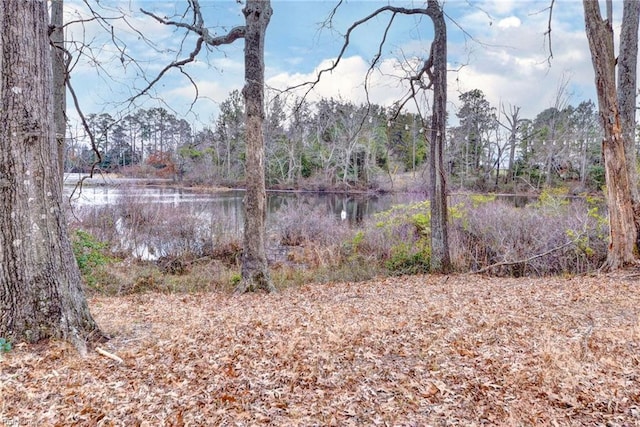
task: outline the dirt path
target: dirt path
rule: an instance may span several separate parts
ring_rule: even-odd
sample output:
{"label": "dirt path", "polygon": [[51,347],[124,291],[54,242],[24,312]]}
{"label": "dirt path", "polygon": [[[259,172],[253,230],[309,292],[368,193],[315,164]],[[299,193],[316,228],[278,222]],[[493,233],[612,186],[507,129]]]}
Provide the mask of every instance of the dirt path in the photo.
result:
{"label": "dirt path", "polygon": [[489,279],[477,276],[422,276],[349,284],[310,285],[272,295],[143,295],[93,299],[90,305],[101,326],[115,337],[102,347],[124,359],[122,364],[93,352],[83,360],[64,342],[35,347],[18,346],[0,361],[0,425],[38,426],[53,425],[240,425],[306,426],[549,425],[640,425],[640,282],[629,277],[582,277],[563,279]]}

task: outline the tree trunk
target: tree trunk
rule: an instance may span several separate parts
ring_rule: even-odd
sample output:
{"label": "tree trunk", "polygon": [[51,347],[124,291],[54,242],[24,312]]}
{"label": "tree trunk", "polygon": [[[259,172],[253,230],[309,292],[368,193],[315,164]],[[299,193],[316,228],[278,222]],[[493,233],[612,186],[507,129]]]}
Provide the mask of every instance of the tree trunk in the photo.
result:
{"label": "tree trunk", "polygon": [[33,342],[52,337],[70,340],[81,350],[86,349],[86,340],[99,335],[99,330],[89,311],[82,287],[80,272],[75,261],[68,235],[62,201],[56,137],[53,122],[53,101],[51,59],[49,46],[47,9],[45,1],[3,0],[0,4],[0,67],[2,71],[0,91],[0,122],[4,124],[0,132],[0,251],[0,336],[14,340]]}
{"label": "tree trunk", "polygon": [[51,49],[52,56],[54,111],[54,118],[57,146],[58,151],[57,156],[62,184],[64,177],[64,167],[65,141],[67,120],[66,113],[66,90],[67,70],[63,28],[63,0],[52,0],[51,5],[51,16],[50,18],[51,30],[50,38],[53,45]]}
{"label": "tree trunk", "polygon": [[432,121],[430,135],[430,176],[431,232],[431,248],[430,271],[447,273],[451,268],[448,238],[448,216],[446,186],[446,172],[444,168],[443,154],[446,131],[447,51],[446,25],[441,8],[436,0],[429,0],[428,4],[429,14],[434,24],[434,39],[432,48],[433,64],[433,84],[434,92]]}
{"label": "tree trunk", "polygon": [[505,178],[505,183],[515,181],[516,176],[515,163],[515,154],[517,146],[517,139],[518,125],[520,120],[519,115],[520,107],[510,106],[509,115],[505,114],[509,127],[508,129],[509,133],[509,164],[508,168],[509,172]]}
{"label": "tree trunk", "polygon": [[635,262],[636,239],[637,233],[632,206],[631,189],[625,152],[625,141],[620,118],[616,86],[615,68],[616,62],[614,47],[613,29],[610,21],[601,18],[599,1],[583,0],[585,15],[586,32],[589,43],[595,75],[596,90],[598,95],[599,111],[604,131],[602,146],[605,167],[606,189],[606,196],[609,214],[610,234],[610,242],[605,269],[611,270],[622,268]]}
{"label": "tree trunk", "polygon": [[638,191],[638,180],[635,137],[636,131],[637,70],[638,56],[638,33],[640,18],[640,0],[625,0],[623,7],[623,17],[620,38],[620,47],[618,59],[618,90],[617,97],[619,109],[621,129],[625,146],[625,152],[630,183],[631,196],[637,232],[636,241],[640,243],[640,195]]}
{"label": "tree trunk", "polygon": [[264,110],[264,41],[266,30],[272,11],[269,0],[248,0],[243,11],[246,19],[245,48],[245,85],[243,89],[246,112],[246,182],[247,188],[244,202],[245,210],[245,217],[242,262],[241,274],[242,280],[236,289],[237,293],[262,289],[271,292],[275,290],[270,278],[265,248],[266,240],[266,202],[263,125],[265,115]]}

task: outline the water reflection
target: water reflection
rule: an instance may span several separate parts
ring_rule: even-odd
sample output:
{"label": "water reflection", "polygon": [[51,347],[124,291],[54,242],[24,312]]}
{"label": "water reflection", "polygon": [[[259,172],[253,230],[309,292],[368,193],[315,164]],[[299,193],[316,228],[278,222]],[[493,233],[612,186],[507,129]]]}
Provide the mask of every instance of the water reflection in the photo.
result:
{"label": "water reflection", "polygon": [[[119,205],[131,203],[156,204],[167,204],[177,207],[181,205],[190,205],[194,213],[200,213],[204,209],[214,216],[235,217],[241,224],[243,220],[243,201],[245,193],[241,190],[234,190],[212,193],[204,193],[182,188],[135,186],[88,186],[76,191],[72,194],[72,189],[65,185],[65,196],[74,208],[83,207],[96,207],[108,205]],[[346,220],[352,223],[359,223],[376,213],[389,208],[393,205],[421,200],[424,196],[413,194],[387,194],[381,195],[293,192],[267,192],[267,221],[269,221],[283,209],[299,206],[306,206],[314,210],[321,210],[339,220],[343,211]]]}
{"label": "water reflection", "polygon": [[[113,242],[120,242],[116,250],[128,252],[139,259],[155,260],[168,254],[201,252],[207,245],[216,245],[229,236],[241,239],[244,223],[243,203],[245,191],[235,190],[211,193],[181,188],[133,185],[117,185],[84,186],[81,191],[73,192],[73,185],[65,185],[66,200],[70,203],[72,213],[85,224],[93,224],[101,230],[101,238]],[[376,213],[389,208],[393,205],[422,199],[421,195],[357,195],[293,192],[269,192],[267,202],[267,227],[273,235],[279,235],[278,230],[291,216],[292,211],[312,215],[325,215],[337,221],[345,221],[351,224],[357,224]]]}

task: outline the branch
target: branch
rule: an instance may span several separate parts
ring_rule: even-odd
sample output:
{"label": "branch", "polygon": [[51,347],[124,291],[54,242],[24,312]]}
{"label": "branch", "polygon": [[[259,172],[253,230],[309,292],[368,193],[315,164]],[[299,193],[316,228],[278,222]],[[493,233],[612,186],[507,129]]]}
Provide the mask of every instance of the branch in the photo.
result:
{"label": "branch", "polygon": [[124,362],[122,358],[99,347],[96,347],[95,349],[97,353],[113,360],[120,364]]}
{"label": "branch", "polygon": [[548,59],[549,66],[551,66],[551,60],[553,57],[552,44],[551,33],[552,29],[551,25],[552,21],[553,5],[554,7],[555,0],[551,0],[551,5],[550,3],[549,9],[548,28],[545,34],[545,35],[549,35],[548,36],[549,56]]}
{"label": "branch", "polygon": [[141,12],[151,17],[160,23],[167,25],[172,25],[180,28],[184,28],[199,35],[207,45],[214,47],[227,44],[231,44],[236,41],[236,40],[245,36],[246,28],[245,26],[237,26],[231,29],[227,34],[220,36],[211,36],[207,28],[203,24],[203,20],[199,10],[199,5],[197,1],[191,2],[195,6],[196,24],[188,24],[183,22],[167,20],[143,9],[140,9]]}
{"label": "branch", "polygon": [[195,61],[195,58],[201,50],[203,42],[203,38],[199,37],[196,43],[195,49],[191,52],[187,58],[180,60],[172,62],[164,67],[152,81],[150,81],[146,87],[128,100],[128,101],[131,104],[138,98],[144,95],[172,68],[178,68],[191,62]]}
{"label": "branch", "polygon": [[149,16],[161,24],[174,26],[179,28],[183,28],[198,35],[195,48],[188,57],[183,59],[174,61],[164,67],[153,80],[152,79],[144,89],[132,97],[128,99],[128,103],[133,103],[138,98],[148,93],[159,80],[170,70],[177,67],[181,73],[185,74],[190,81],[196,88],[196,100],[198,92],[196,84],[191,77],[187,75],[181,67],[187,64],[195,61],[196,56],[200,53],[203,43],[213,47],[233,43],[238,39],[244,37],[246,30],[245,26],[238,26],[233,28],[227,33],[221,36],[212,36],[204,25],[204,20],[201,13],[198,0],[189,0],[189,4],[193,9],[193,23],[191,24],[160,17],[151,12],[141,9],[139,10],[144,14]]}
{"label": "branch", "polygon": [[551,33],[552,29],[552,16],[555,0],[550,0],[550,4],[549,7],[543,9],[538,12],[534,13],[535,14],[541,13],[547,10],[549,11],[548,18],[547,29],[544,34],[545,38],[548,37],[549,55],[547,59],[549,66],[551,66],[551,59],[553,58],[552,45]]}
{"label": "branch", "polygon": [[575,244],[575,240],[570,240],[572,241],[567,242],[562,245],[553,248],[543,253],[534,255],[528,258],[514,261],[506,261],[493,264],[480,269],[475,271],[470,272],[469,274],[479,274],[484,273],[494,268],[519,264],[527,263],[531,261],[548,255],[554,252],[565,248],[571,245]]}
{"label": "branch", "polygon": [[[341,49],[337,57],[331,66],[320,70],[315,80],[309,82],[305,82],[288,88],[288,90],[292,90],[303,87],[309,86],[308,90],[307,90],[302,97],[303,101],[306,97],[320,81],[323,74],[331,72],[335,70],[344,56],[349,45],[352,33],[360,26],[372,19],[383,13],[388,12],[392,12],[392,19],[397,14],[411,15],[415,14],[428,15],[430,16],[431,12],[429,9],[415,8],[409,9],[409,8],[390,6],[385,6],[378,9],[367,16],[355,22],[348,28],[344,38],[345,39]],[[376,57],[372,66],[380,59]],[[381,43],[379,51],[384,43],[384,39]],[[386,35],[387,31],[385,31],[385,39]],[[336,7],[333,13],[335,13]]]}

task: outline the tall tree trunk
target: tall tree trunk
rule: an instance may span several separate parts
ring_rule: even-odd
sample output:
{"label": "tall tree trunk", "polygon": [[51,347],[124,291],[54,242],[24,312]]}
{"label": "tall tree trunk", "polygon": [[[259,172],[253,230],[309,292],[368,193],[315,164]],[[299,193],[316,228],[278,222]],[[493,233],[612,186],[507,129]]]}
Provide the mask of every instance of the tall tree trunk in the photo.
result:
{"label": "tall tree trunk", "polygon": [[53,81],[54,105],[54,121],[55,125],[59,167],[62,184],[64,177],[65,140],[67,120],[66,113],[66,84],[67,76],[66,53],[64,45],[63,18],[63,12],[64,0],[52,0],[51,5],[51,16],[50,18],[51,30],[50,38],[52,43],[52,59]]}
{"label": "tall tree trunk", "polygon": [[86,348],[86,340],[100,333],[91,315],[82,289],[81,276],[73,255],[63,210],[55,129],[53,125],[53,100],[51,59],[49,46],[47,6],[45,1],[3,0],[0,4],[0,67],[2,71],[0,90],[0,122],[4,124],[0,132],[0,251],[0,335],[14,340],[33,342],[52,337],[70,340],[81,350]]}
{"label": "tall tree trunk", "polygon": [[599,111],[604,131],[602,146],[605,167],[606,195],[609,214],[610,234],[610,242],[605,269],[612,270],[622,268],[635,262],[635,254],[637,233],[632,206],[632,193],[625,151],[625,139],[620,118],[616,85],[615,69],[616,63],[612,22],[601,18],[599,1],[583,0],[585,16],[586,32],[589,43],[595,75],[596,90],[598,95]]}
{"label": "tall tree trunk", "polygon": [[617,60],[618,70],[618,91],[617,95],[623,139],[625,146],[625,152],[630,183],[630,187],[637,232],[636,240],[640,243],[640,195],[638,189],[638,180],[636,148],[636,111],[637,87],[638,39],[638,34],[640,18],[640,0],[625,0],[623,6],[623,24],[621,28],[619,55]]}
{"label": "tall tree trunk", "polygon": [[506,128],[509,132],[509,140],[508,144],[509,148],[509,163],[508,167],[509,173],[505,177],[505,183],[514,181],[516,177],[515,162],[515,154],[517,146],[517,139],[518,125],[520,121],[519,117],[520,107],[511,105],[509,110],[509,114],[505,113],[503,105],[503,112],[505,115],[509,126]]}
{"label": "tall tree trunk", "polygon": [[432,121],[430,135],[430,176],[431,220],[431,247],[430,270],[434,272],[448,272],[451,268],[448,238],[448,216],[446,186],[446,172],[444,167],[443,154],[446,137],[446,101],[447,82],[446,78],[447,68],[447,46],[446,25],[441,8],[436,0],[429,0],[428,4],[429,14],[434,24],[434,39],[432,47],[433,69],[433,84],[434,92]]}
{"label": "tall tree trunk", "polygon": [[242,280],[235,291],[239,293],[261,289],[271,292],[276,290],[270,279],[265,248],[266,242],[266,202],[263,123],[265,115],[264,110],[264,40],[266,31],[272,12],[269,0],[248,0],[243,11],[246,19],[245,48],[245,85],[243,90],[246,112],[246,181],[247,189],[244,202],[245,208],[245,217],[242,262],[241,274]]}

